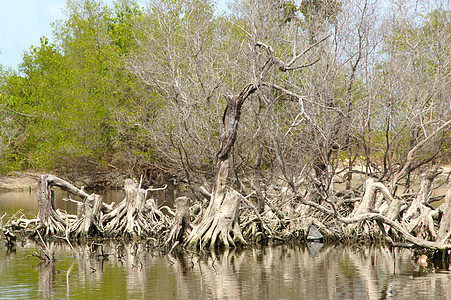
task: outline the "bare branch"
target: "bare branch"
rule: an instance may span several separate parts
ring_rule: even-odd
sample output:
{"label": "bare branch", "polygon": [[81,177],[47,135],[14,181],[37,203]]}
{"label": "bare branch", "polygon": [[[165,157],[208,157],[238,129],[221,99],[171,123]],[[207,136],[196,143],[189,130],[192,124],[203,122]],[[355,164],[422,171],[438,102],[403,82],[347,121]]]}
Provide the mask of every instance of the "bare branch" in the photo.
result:
{"label": "bare branch", "polygon": [[449,120],[436,129],[428,136],[418,143],[408,152],[405,164],[404,165],[395,175],[392,181],[392,187],[394,188],[397,184],[399,180],[403,178],[406,174],[407,170],[408,170],[412,163],[412,158],[415,152],[419,150],[422,147],[436,135],[451,125],[451,119],[449,119]]}

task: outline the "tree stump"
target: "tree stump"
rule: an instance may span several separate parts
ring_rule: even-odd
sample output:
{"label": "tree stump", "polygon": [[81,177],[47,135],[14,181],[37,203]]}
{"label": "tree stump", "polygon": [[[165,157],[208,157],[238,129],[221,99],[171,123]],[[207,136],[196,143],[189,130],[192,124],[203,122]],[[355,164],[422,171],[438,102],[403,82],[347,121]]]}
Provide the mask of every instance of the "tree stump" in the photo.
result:
{"label": "tree stump", "polygon": [[230,190],[225,193],[216,213],[205,215],[200,224],[196,226],[197,230],[190,233],[187,244],[194,246],[213,248],[218,246],[235,247],[239,244],[246,244],[241,232],[241,229],[239,223],[239,215],[240,197],[236,191]]}
{"label": "tree stump", "polygon": [[38,201],[39,213],[40,224],[37,230],[44,229],[43,235],[53,235],[57,234],[64,233],[68,224],[66,222],[59,213],[55,210],[54,201],[54,192],[50,189],[54,181],[55,177],[51,175],[41,175],[38,180],[37,197]]}
{"label": "tree stump", "polygon": [[416,232],[423,235],[425,239],[431,238],[435,241],[437,234],[434,227],[433,218],[436,212],[429,207],[425,205],[430,194],[432,183],[435,178],[440,172],[437,171],[437,167],[433,167],[425,173],[421,175],[422,181],[421,181],[419,190],[417,195],[402,218],[403,223],[409,232]]}
{"label": "tree stump", "polygon": [[374,209],[375,200],[376,192],[376,186],[374,183],[374,178],[370,178],[365,181],[365,189],[364,194],[360,203],[355,206],[354,209],[351,214],[350,217],[355,217],[361,214],[362,214],[366,213],[370,211],[370,209]]}
{"label": "tree stump", "polygon": [[451,180],[448,184],[448,188],[443,205],[443,212],[438,231],[436,240],[439,242],[446,243],[451,234]]}
{"label": "tree stump", "polygon": [[100,223],[105,224],[105,234],[114,236],[127,235],[130,237],[139,237],[143,238],[151,236],[159,236],[162,230],[167,227],[167,222],[163,213],[157,208],[153,199],[146,200],[146,195],[147,191],[141,188],[135,180],[130,179],[126,179],[124,183],[124,189],[127,197],[114,209],[103,217]]}
{"label": "tree stump", "polygon": [[[96,228],[101,231],[98,222],[100,211],[103,204],[101,196],[93,194],[89,196],[87,193],[64,180],[49,174],[39,176],[38,183],[37,195],[39,210],[39,217],[40,223],[37,230],[45,229],[43,235],[50,235],[63,234],[70,231],[74,236],[87,235],[92,229]],[[54,193],[51,189],[52,186],[55,186],[87,200],[81,203],[76,204],[84,209],[78,211],[78,219],[71,224],[66,216],[64,216],[55,209],[54,200]]]}
{"label": "tree stump", "polygon": [[126,196],[126,222],[125,231],[130,235],[141,235],[141,231],[146,229],[147,225],[142,212],[144,208],[146,195],[146,191],[140,188],[137,182],[131,179],[126,179],[124,184],[124,188]]}
{"label": "tree stump", "polygon": [[100,234],[103,232],[100,221],[101,215],[101,209],[103,201],[103,196],[95,194],[90,194],[86,199],[82,206],[81,212],[78,212],[78,218],[76,222],[71,226],[71,235],[74,237],[86,237],[91,236],[96,234]]}
{"label": "tree stump", "polygon": [[175,199],[175,204],[176,212],[175,219],[170,232],[166,243],[170,245],[175,245],[182,244],[186,238],[189,233],[190,229],[190,199],[186,197],[179,197]]}

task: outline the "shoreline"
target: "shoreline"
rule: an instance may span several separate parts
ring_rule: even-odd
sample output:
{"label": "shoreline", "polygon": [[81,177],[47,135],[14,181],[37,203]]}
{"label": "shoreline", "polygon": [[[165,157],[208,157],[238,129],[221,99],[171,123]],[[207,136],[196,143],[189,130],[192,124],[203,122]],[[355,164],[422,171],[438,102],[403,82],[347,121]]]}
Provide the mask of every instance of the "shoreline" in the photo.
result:
{"label": "shoreline", "polygon": [[37,190],[38,179],[40,175],[49,174],[57,176],[71,183],[78,188],[84,187],[88,189],[114,189],[121,188],[126,177],[124,174],[118,171],[112,172],[102,172],[98,171],[91,174],[75,173],[76,172],[61,174],[58,172],[49,173],[44,171],[43,172],[32,170],[26,170],[22,172],[13,172],[7,175],[0,176],[0,192],[23,191],[33,191]]}
{"label": "shoreline", "polygon": [[37,190],[38,177],[39,175],[31,173],[25,174],[15,173],[11,175],[0,176],[0,192],[19,191],[28,191]]}
{"label": "shoreline", "polygon": [[[114,189],[121,188],[126,177],[124,174],[116,171],[117,172],[97,172],[91,175],[81,174],[74,174],[76,173],[62,175],[57,172],[54,175],[69,181],[78,187],[84,186],[87,187],[99,187],[103,185],[104,188],[110,188]],[[41,172],[34,170],[25,170],[23,173],[14,171],[8,175],[0,176],[0,192],[19,191],[32,191],[37,190],[37,184],[39,175],[47,174],[47,172]],[[445,185],[447,180],[451,173],[451,165],[447,164],[440,167],[442,172],[439,176]]]}

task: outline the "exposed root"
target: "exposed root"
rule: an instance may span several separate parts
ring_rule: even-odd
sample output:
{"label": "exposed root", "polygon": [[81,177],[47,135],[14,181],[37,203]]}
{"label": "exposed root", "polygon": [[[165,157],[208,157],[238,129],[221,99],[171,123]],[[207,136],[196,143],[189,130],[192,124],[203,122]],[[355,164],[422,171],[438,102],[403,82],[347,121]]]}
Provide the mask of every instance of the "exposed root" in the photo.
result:
{"label": "exposed root", "polygon": [[199,225],[191,233],[186,244],[192,247],[199,248],[213,248],[218,246],[231,247],[236,247],[239,245],[245,245],[246,243],[242,235],[238,218],[239,214],[238,213],[240,202],[240,197],[236,191],[229,190],[224,197],[223,204],[216,213],[205,217]]}
{"label": "exposed root", "polygon": [[126,192],[126,198],[115,208],[101,219],[101,223],[104,224],[104,231],[106,235],[118,237],[120,236],[139,237],[143,238],[159,236],[163,235],[168,226],[168,221],[166,216],[157,208],[153,199],[146,200],[146,190],[140,188],[135,180],[127,179],[124,184],[124,188]]}
{"label": "exposed root", "polygon": [[[1,217],[2,230],[8,241],[13,241],[15,234],[19,231],[31,231],[42,239],[53,236],[64,238],[70,243],[70,239],[76,238],[111,237],[148,239],[155,247],[172,251],[178,246],[187,246],[198,249],[213,249],[217,247],[236,247],[250,243],[277,243],[292,240],[305,241],[310,227],[315,226],[326,240],[380,240],[394,246],[405,245],[427,248],[435,250],[451,249],[451,188],[449,188],[443,204],[436,210],[427,203],[430,193],[432,176],[424,176],[419,192],[408,197],[395,197],[384,184],[370,179],[366,180],[364,192],[343,193],[330,196],[319,203],[315,200],[318,194],[314,191],[307,190],[303,195],[284,187],[277,187],[262,194],[265,203],[264,210],[260,212],[250,200],[252,192],[245,197],[234,190],[219,184],[211,198],[209,207],[204,211],[199,223],[193,227],[189,198],[180,196],[175,202],[176,210],[175,214],[169,207],[166,215],[158,209],[153,199],[146,199],[146,190],[140,188],[136,181],[127,180],[125,185],[126,197],[122,202],[107,209],[99,195],[88,195],[83,202],[77,203],[79,210],[77,216],[62,212],[54,208],[52,185],[61,186],[80,194],[75,187],[51,175],[42,175],[38,187],[39,219],[27,219],[19,212],[4,225]],[[223,165],[224,169],[219,169],[218,178],[225,178],[223,172],[227,165],[226,160]]]}

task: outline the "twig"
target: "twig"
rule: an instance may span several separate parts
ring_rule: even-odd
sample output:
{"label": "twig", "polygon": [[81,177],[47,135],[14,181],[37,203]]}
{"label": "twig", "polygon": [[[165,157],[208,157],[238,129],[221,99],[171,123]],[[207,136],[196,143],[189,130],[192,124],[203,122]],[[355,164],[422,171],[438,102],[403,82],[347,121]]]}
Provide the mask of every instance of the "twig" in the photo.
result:
{"label": "twig", "polygon": [[153,187],[146,189],[146,193],[148,191],[152,192],[157,191],[161,191],[167,189],[167,185],[164,186],[160,188],[153,188]]}
{"label": "twig", "polygon": [[412,162],[412,158],[414,153],[418,150],[431,139],[440,132],[444,129],[451,125],[451,119],[450,119],[432,132],[431,134],[418,143],[408,152],[405,164],[404,165],[395,175],[392,181],[392,188],[394,188],[397,184],[400,179],[404,177]]}
{"label": "twig", "polygon": [[[46,249],[46,251],[44,251],[45,254],[48,258],[48,260],[52,261],[56,260],[55,259],[53,255],[45,242],[42,237],[39,231],[40,230],[37,230],[37,234],[38,234],[43,244]],[[40,257],[42,260],[42,257],[41,256],[37,256]]]}

